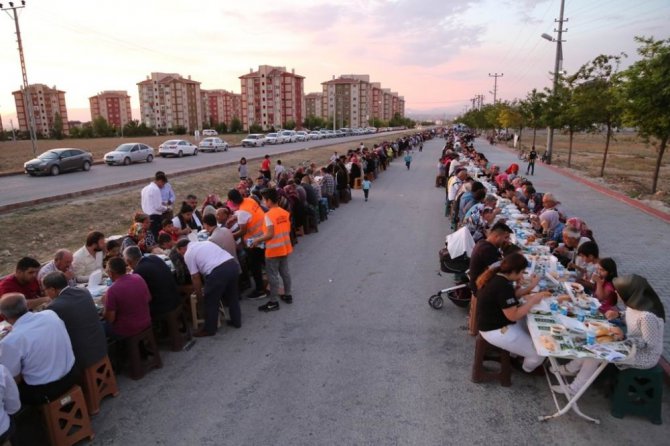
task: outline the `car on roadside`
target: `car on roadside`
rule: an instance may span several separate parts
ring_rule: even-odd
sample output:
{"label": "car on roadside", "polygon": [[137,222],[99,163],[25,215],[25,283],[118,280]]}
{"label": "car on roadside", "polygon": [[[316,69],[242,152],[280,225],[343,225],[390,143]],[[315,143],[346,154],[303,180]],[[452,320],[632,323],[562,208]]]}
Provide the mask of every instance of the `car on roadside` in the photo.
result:
{"label": "car on roadside", "polygon": [[181,157],[185,155],[190,155],[197,156],[198,150],[198,146],[191,143],[189,141],[176,139],[166,141],[159,146],[159,155],[162,157],[173,156],[177,157]]}
{"label": "car on roadside", "polygon": [[108,165],[128,165],[135,162],[145,162],[149,163],[153,161],[154,157],[154,149],[151,147],[141,143],[124,143],[115,148],[113,151],[107,152],[104,156],[104,162]]}
{"label": "car on roadside", "polygon": [[218,137],[208,137],[201,140],[199,144],[199,150],[203,152],[212,151],[212,152],[227,151],[230,145],[225,141]]}
{"label": "car on roadside", "polygon": [[268,144],[272,145],[280,143],[279,138],[277,133],[269,133],[265,135],[265,143]]}
{"label": "car on roadside", "polygon": [[313,140],[317,140],[322,138],[322,134],[318,131],[311,131],[309,134],[309,138]]}
{"label": "car on roadside", "polygon": [[264,146],[266,142],[266,137],[262,134],[250,134],[245,138],[241,142],[242,147],[255,147]]}
{"label": "car on roadside", "polygon": [[215,130],[211,129],[205,129],[202,131],[202,135],[206,137],[213,136],[217,136],[218,134],[219,133]]}
{"label": "car on roadside", "polygon": [[286,142],[290,143],[295,142],[297,141],[296,132],[291,130],[284,130],[280,132],[279,133],[280,137]]}
{"label": "car on roadside", "polygon": [[305,131],[297,131],[296,134],[296,140],[299,141],[307,141],[309,138],[308,133]]}
{"label": "car on roadside", "polygon": [[43,174],[48,174],[54,176],[67,171],[78,170],[89,171],[93,163],[93,154],[84,150],[73,148],[57,148],[46,151],[36,158],[24,163],[24,171],[31,176]]}

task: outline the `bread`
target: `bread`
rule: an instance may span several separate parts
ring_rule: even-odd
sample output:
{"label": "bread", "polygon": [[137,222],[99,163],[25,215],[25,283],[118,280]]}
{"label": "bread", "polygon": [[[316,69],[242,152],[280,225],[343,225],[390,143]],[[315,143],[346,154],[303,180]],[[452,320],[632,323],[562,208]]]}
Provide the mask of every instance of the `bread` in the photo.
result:
{"label": "bread", "polygon": [[600,344],[605,343],[610,343],[615,341],[614,337],[610,335],[604,335],[600,336],[597,336],[596,338],[596,342]]}
{"label": "bread", "polygon": [[550,336],[545,335],[541,335],[540,338],[540,342],[543,347],[548,351],[552,352],[556,350],[557,346],[555,340]]}

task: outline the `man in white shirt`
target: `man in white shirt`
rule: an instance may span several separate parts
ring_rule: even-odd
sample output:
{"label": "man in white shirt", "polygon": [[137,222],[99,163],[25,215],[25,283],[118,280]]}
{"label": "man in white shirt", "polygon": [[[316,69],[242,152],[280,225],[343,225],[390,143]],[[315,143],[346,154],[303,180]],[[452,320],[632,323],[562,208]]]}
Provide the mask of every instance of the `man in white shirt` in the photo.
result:
{"label": "man in white shirt", "polygon": [[90,274],[99,269],[103,269],[103,264],[104,252],[106,248],[105,235],[98,231],[93,231],[88,234],[86,240],[86,244],[73,254],[72,267],[76,277],[76,281],[80,283],[84,283],[88,282]]}
{"label": "man in white shirt", "polygon": [[59,249],[54,255],[53,259],[42,267],[39,272],[37,278],[38,282],[41,284],[44,277],[49,273],[58,271],[63,273],[68,282],[68,286],[75,287],[76,285],[76,276],[72,267],[73,259],[74,261],[73,255],[68,249]]}
{"label": "man in white shirt", "polygon": [[15,414],[21,407],[18,388],[14,379],[6,367],[0,364],[0,444],[4,444],[12,436],[14,429],[13,422],[9,415]]}
{"label": "man in white shirt", "polygon": [[9,293],[0,298],[0,312],[12,326],[12,331],[0,342],[0,364],[5,365],[13,377],[22,376],[22,381],[19,385],[21,403],[28,405],[36,405],[51,401],[66,392],[75,382],[77,377],[74,368],[74,356],[71,344],[64,322],[52,310],[45,310],[38,313],[28,312],[25,296],[19,293]]}
{"label": "man in white shirt", "polygon": [[193,289],[197,298],[204,298],[205,318],[204,327],[193,335],[197,337],[215,336],[217,329],[219,301],[228,306],[230,315],[229,325],[237,328],[241,328],[241,313],[239,303],[239,296],[238,283],[239,267],[233,256],[211,241],[191,242],[186,246],[184,259],[192,279]]}
{"label": "man in white shirt", "polygon": [[154,181],[150,183],[141,190],[141,203],[142,211],[150,217],[151,225],[151,230],[154,235],[154,238],[157,239],[162,226],[163,213],[169,210],[169,205],[163,202],[163,198],[161,192],[167,182],[166,175],[160,171],[155,174]]}

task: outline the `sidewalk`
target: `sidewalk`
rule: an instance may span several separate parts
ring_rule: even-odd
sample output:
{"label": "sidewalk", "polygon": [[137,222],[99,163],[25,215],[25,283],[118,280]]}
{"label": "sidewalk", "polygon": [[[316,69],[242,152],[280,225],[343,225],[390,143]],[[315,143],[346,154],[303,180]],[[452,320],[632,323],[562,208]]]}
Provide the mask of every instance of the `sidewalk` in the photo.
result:
{"label": "sidewalk", "polygon": [[[616,261],[619,275],[635,273],[647,278],[661,298],[665,306],[666,314],[670,312],[670,264],[670,222],[661,215],[653,216],[635,207],[625,200],[613,194],[602,191],[602,187],[592,187],[584,182],[575,178],[569,171],[538,163],[535,167],[535,175],[529,177],[538,191],[554,193],[568,215],[582,218],[593,231],[600,250],[601,257],[611,257]],[[500,165],[502,171],[513,162],[519,164],[522,177],[525,172],[526,164],[518,159],[515,154],[506,148],[494,146],[479,138],[475,144],[477,151],[483,152],[491,163]],[[664,335],[664,358],[670,358],[670,330],[666,328]]]}

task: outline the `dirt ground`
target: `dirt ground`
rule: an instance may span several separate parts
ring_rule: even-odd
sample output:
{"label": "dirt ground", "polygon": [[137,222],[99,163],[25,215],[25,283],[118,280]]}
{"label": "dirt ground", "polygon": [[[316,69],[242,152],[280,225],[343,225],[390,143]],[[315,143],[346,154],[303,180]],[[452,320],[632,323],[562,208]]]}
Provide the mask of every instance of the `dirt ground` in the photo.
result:
{"label": "dirt ground", "polygon": [[[645,144],[634,132],[615,133],[610,145],[609,153],[605,169],[604,184],[633,198],[648,201],[653,205],[666,206],[670,212],[670,154],[667,148],[661,167],[656,195],[650,193],[657,152],[653,146]],[[605,136],[601,134],[584,134],[575,134],[573,145],[571,168],[592,180],[597,179],[599,173],[605,146]],[[554,137],[554,145],[553,164],[563,167],[567,167],[569,135],[557,133]],[[542,130],[537,133],[536,146],[541,156],[546,146],[546,131]],[[522,138],[522,144],[527,153],[532,142],[532,131],[525,129]]]}
{"label": "dirt ground", "polygon": [[[83,245],[87,232],[97,230],[107,235],[125,234],[130,226],[134,213],[140,210],[140,191],[143,186],[129,188],[105,192],[67,201],[26,208],[0,215],[0,227],[4,227],[3,236],[0,240],[0,277],[13,272],[17,260],[24,256],[31,256],[42,262],[49,261],[54,252],[61,247],[74,251]],[[176,177],[170,180],[177,196],[177,203],[187,194],[194,193],[201,203],[209,193],[215,193],[222,197],[239,182],[236,165],[230,165],[195,174]],[[333,152],[343,153],[358,146],[354,141],[344,144],[281,155],[282,163],[287,167],[295,167],[299,165],[308,165],[313,162],[320,166],[326,165]],[[368,147],[390,138],[381,136],[376,138],[364,140]],[[394,134],[394,139],[400,136]]]}
{"label": "dirt ground", "polygon": [[[172,138],[166,136],[151,136],[147,137],[122,138],[118,137],[85,139],[37,140],[37,155],[54,148],[79,148],[92,152],[94,160],[102,160],[104,154],[112,150],[122,143],[133,142],[142,142],[154,148],[157,153],[158,145]],[[23,140],[19,141],[0,141],[0,173],[15,171],[23,171],[23,163],[33,158],[32,147],[30,140]],[[246,134],[225,134],[219,136],[231,145],[238,145],[246,135]],[[187,135],[174,135],[173,139],[186,139],[196,144],[195,137]]]}

